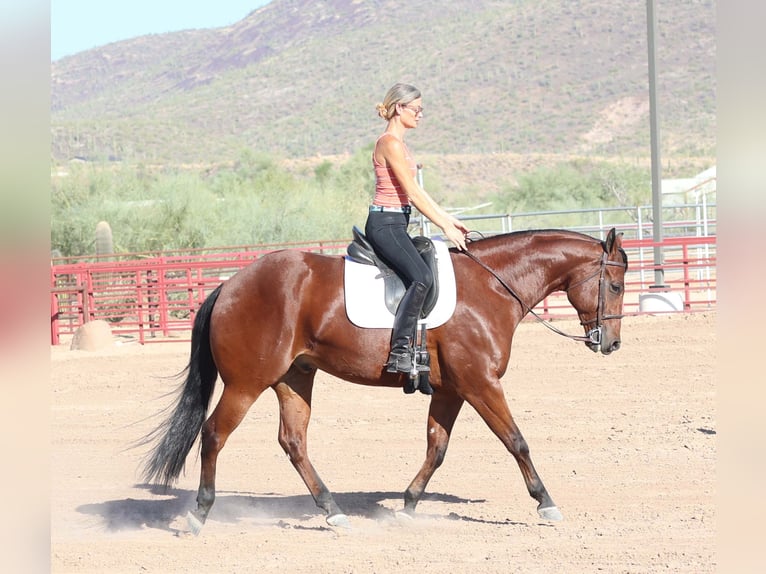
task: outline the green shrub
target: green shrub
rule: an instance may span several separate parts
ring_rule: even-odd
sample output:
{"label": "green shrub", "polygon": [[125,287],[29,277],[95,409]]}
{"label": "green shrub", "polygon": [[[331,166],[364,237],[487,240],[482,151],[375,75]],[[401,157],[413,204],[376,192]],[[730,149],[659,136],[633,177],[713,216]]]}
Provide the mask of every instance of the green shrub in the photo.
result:
{"label": "green shrub", "polygon": [[[253,245],[302,241],[350,239],[353,224],[363,228],[374,188],[374,176],[370,160],[373,145],[368,145],[341,163],[324,161],[300,174],[289,170],[274,158],[245,150],[232,166],[203,170],[179,169],[153,169],[144,165],[83,163],[69,165],[67,176],[51,178],[51,247],[65,256],[84,256],[96,253],[93,229],[101,221],[107,221],[112,228],[114,253],[121,253]],[[649,170],[625,164],[579,160],[519,175],[518,185],[508,186],[493,198],[493,211],[512,213],[649,204],[651,197]],[[534,222],[536,227],[560,227],[580,224],[577,214]],[[426,188],[440,201],[438,174],[427,173]]]}

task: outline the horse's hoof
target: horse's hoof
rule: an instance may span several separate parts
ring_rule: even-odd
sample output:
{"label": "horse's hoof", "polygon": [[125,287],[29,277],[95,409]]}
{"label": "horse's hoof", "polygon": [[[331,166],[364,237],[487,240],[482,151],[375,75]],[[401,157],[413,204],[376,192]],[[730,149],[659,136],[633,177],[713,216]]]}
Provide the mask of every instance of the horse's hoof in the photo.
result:
{"label": "horse's hoof", "polygon": [[411,523],[414,519],[411,513],[403,510],[399,510],[395,512],[395,517],[398,521],[403,522]]}
{"label": "horse's hoof", "polygon": [[200,533],[203,526],[203,522],[196,516],[194,512],[189,511],[187,517],[187,522],[190,532],[196,536]]}
{"label": "horse's hoof", "polygon": [[327,516],[326,522],[331,526],[336,528],[340,528],[350,530],[351,528],[351,524],[348,518],[345,514],[340,513],[332,516]]}
{"label": "horse's hoof", "polygon": [[555,521],[563,521],[563,516],[559,509],[555,506],[550,506],[552,507],[540,508],[538,509],[538,513],[540,517],[546,520]]}

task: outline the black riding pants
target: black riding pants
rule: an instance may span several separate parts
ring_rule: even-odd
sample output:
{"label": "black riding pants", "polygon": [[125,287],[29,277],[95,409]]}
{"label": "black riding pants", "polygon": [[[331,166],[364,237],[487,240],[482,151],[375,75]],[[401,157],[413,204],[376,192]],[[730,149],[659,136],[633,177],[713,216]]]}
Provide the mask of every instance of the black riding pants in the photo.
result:
{"label": "black riding pants", "polygon": [[414,282],[420,282],[429,290],[433,283],[434,279],[431,271],[415,247],[407,231],[409,220],[409,214],[392,212],[370,212],[365,227],[366,236],[375,249],[377,255],[403,279],[406,289]]}

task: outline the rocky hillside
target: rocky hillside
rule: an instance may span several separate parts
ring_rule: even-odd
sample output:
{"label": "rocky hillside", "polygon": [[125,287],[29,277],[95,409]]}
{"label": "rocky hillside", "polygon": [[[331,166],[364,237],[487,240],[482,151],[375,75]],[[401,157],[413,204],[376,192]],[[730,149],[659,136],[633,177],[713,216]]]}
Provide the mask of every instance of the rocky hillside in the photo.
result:
{"label": "rocky hillside", "polygon": [[[418,85],[424,93],[425,116],[420,128],[407,137],[419,154],[572,154],[645,158],[649,153],[646,3],[627,0],[450,0],[275,0],[230,27],[144,36],[76,54],[52,63],[51,138],[54,163],[76,158],[117,159],[165,164],[204,164],[236,160],[244,148],[293,159],[351,153],[371,143],[383,125],[373,109],[392,83],[403,80]],[[715,44],[716,1],[712,0],[669,0],[658,4],[657,69],[663,156],[682,157],[715,156],[716,107]]]}

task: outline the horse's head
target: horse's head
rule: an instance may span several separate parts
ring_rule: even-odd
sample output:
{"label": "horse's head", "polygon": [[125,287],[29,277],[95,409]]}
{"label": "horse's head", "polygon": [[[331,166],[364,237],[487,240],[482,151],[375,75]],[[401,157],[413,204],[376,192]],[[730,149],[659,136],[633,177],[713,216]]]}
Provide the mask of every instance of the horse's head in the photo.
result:
{"label": "horse's head", "polygon": [[619,349],[621,344],[620,332],[625,284],[624,279],[627,268],[627,257],[622,247],[622,233],[618,234],[613,227],[609,232],[605,241],[601,242],[603,250],[598,261],[594,261],[594,266],[598,265],[591,274],[573,281],[566,290],[569,301],[577,311],[587,337],[586,345],[593,351],[607,355]]}

